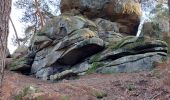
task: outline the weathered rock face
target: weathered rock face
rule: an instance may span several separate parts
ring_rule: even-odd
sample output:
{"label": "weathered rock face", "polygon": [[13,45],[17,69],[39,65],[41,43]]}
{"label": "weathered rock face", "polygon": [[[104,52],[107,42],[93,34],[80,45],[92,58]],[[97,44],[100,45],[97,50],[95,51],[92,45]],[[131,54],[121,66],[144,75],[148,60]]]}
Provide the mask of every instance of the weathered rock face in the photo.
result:
{"label": "weathered rock face", "polygon": [[30,74],[31,69],[31,65],[34,60],[34,55],[32,58],[28,53],[28,48],[25,46],[19,46],[12,55],[12,58],[8,66],[11,66],[7,68],[10,70],[15,71],[16,71],[20,72],[24,74]]}
{"label": "weathered rock face", "polygon": [[100,18],[104,18],[108,20],[109,20],[123,24],[127,26],[129,31],[126,31],[126,33],[132,34],[136,34],[137,28],[139,24],[140,20],[140,17],[142,13],[140,5],[141,4],[137,1],[139,0],[61,0],[61,13],[65,13],[70,12],[74,10],[73,14],[77,9],[76,14],[79,14],[77,13],[78,11],[80,15],[81,14],[91,19]]}
{"label": "weathered rock face", "polygon": [[[63,71],[80,62],[86,58],[104,49],[104,42],[103,40],[99,38],[96,24],[89,20],[81,16],[71,16],[73,17],[65,16],[61,16],[57,18],[56,17],[54,25],[47,25],[48,29],[40,31],[35,37],[33,41],[34,46],[32,47],[35,48],[37,52],[35,56],[34,63],[33,61],[31,72],[37,76],[38,77],[46,77],[50,75],[52,73],[57,73]],[[51,43],[45,46],[41,46],[47,41],[51,41]],[[53,29],[49,34],[49,29]],[[39,37],[39,39],[36,38]]]}
{"label": "weathered rock face", "polygon": [[16,58],[14,59],[20,58],[27,54],[29,52],[27,50],[29,49],[27,47],[22,45],[23,46],[19,46],[12,55],[12,58]]}
{"label": "weathered rock face", "polygon": [[168,48],[167,49],[167,44],[161,41],[156,40],[154,41],[150,41],[142,39],[135,39],[135,37],[128,37],[124,39],[123,39],[116,44],[117,45],[111,43],[109,47],[110,48],[108,48],[102,52],[97,54],[92,57],[91,56],[90,63],[93,64],[102,65],[102,67],[97,69],[97,72],[100,73],[112,73],[129,72],[133,72],[137,71],[150,70],[155,67],[154,64],[155,62],[162,61],[167,56],[167,52]]}
{"label": "weathered rock face", "polygon": [[120,15],[130,15],[125,17],[127,17],[132,16],[129,18],[134,19],[136,17],[140,18],[139,17],[139,16],[142,12],[141,13],[141,8],[139,3],[138,0],[61,0],[61,13],[68,12],[74,9],[78,10],[84,15],[85,15],[90,18],[98,18],[106,16],[107,17],[124,17]]}
{"label": "weathered rock face", "polygon": [[[28,68],[35,77],[40,78],[46,80],[58,80],[69,77],[75,75],[83,75],[90,72],[107,73],[134,72],[147,70],[151,70],[154,66],[155,62],[161,61],[166,58],[167,52],[167,45],[165,42],[158,40],[149,40],[146,38],[137,38],[133,36],[128,35],[129,33],[133,34],[133,32],[138,24],[140,15],[140,10],[139,3],[134,0],[120,0],[120,2],[115,2],[118,0],[61,0],[61,6],[62,14],[48,22],[44,28],[37,33],[36,33],[31,41],[31,43],[28,54],[24,56],[20,57],[13,63],[13,67],[8,68],[15,71],[22,71]],[[69,14],[65,12],[71,12],[73,9],[78,11],[74,14],[69,15]],[[14,67],[18,64],[21,64],[21,66]]]}
{"label": "weathered rock face", "polygon": [[162,38],[169,37],[170,36],[169,31],[169,22],[168,22],[165,20],[159,20],[156,22],[148,22],[144,23],[143,27],[142,32],[143,35],[148,36],[152,38],[154,37],[158,37],[164,39]]}

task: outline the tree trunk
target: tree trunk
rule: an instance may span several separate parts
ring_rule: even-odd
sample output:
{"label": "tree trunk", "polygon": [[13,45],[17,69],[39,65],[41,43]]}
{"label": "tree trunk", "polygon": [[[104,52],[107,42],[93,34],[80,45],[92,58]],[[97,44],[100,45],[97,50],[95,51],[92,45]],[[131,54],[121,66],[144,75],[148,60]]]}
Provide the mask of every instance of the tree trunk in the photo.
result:
{"label": "tree trunk", "polygon": [[39,18],[40,18],[40,21],[41,29],[44,25],[44,19],[42,14],[39,8],[38,4],[38,0],[35,0],[35,4],[37,12],[38,13],[36,13]]}
{"label": "tree trunk", "polygon": [[169,33],[170,31],[170,0],[168,0],[168,4],[169,10]]}
{"label": "tree trunk", "polygon": [[7,48],[7,41],[9,30],[9,18],[11,10],[11,4],[12,0],[0,0],[0,85],[3,85],[1,84],[2,82],[4,72],[5,64],[5,60],[7,53],[6,54]]}

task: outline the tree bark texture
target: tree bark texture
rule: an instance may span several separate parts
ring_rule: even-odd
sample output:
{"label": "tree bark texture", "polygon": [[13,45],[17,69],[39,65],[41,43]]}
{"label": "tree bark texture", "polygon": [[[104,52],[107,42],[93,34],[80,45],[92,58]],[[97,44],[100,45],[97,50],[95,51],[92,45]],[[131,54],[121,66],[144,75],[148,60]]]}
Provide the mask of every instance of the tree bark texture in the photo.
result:
{"label": "tree bark texture", "polygon": [[168,4],[169,10],[169,32],[170,30],[170,0],[168,0]]}

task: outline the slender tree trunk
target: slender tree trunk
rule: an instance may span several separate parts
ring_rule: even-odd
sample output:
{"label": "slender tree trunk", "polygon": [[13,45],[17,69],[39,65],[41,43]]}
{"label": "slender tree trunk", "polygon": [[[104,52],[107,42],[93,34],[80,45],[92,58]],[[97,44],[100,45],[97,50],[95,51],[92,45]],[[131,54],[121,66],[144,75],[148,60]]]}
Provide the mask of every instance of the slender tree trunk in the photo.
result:
{"label": "slender tree trunk", "polygon": [[170,0],[168,0],[168,4],[169,10],[169,33],[170,31]]}
{"label": "slender tree trunk", "polygon": [[5,60],[7,53],[6,54],[7,48],[7,41],[9,30],[9,18],[11,10],[11,4],[12,0],[0,0],[0,86],[2,86],[3,75],[4,73],[5,64]]}
{"label": "slender tree trunk", "polygon": [[14,31],[18,45],[19,47],[20,45],[20,43],[17,31],[13,22],[10,16],[10,21],[14,30]]}

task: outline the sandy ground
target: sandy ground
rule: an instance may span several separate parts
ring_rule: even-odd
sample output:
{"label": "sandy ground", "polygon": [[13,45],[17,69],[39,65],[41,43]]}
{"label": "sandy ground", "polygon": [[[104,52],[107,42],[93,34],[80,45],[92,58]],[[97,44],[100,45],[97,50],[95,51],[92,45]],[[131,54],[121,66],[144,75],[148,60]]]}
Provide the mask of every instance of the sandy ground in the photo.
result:
{"label": "sandy ground", "polygon": [[[0,100],[11,100],[15,99],[18,94],[21,94],[21,91],[25,88],[30,86],[35,88],[39,91],[35,93],[31,93],[24,95],[21,100],[30,100],[27,98],[31,98],[31,100],[99,100],[97,99],[104,100],[170,100],[170,63],[166,62],[167,63],[159,64],[157,68],[149,72],[132,73],[110,74],[92,74],[80,77],[78,79],[72,80],[63,80],[59,82],[49,82],[36,79],[32,77],[28,76],[21,75],[13,72],[6,71],[5,73],[5,77],[1,91],[0,95]],[[97,98],[96,94],[97,92],[102,93],[106,93],[105,97],[101,98]],[[38,96],[43,98],[37,99]]]}

